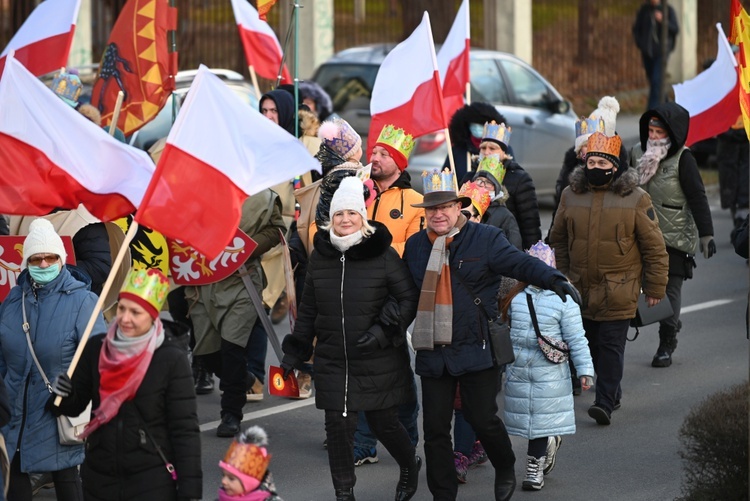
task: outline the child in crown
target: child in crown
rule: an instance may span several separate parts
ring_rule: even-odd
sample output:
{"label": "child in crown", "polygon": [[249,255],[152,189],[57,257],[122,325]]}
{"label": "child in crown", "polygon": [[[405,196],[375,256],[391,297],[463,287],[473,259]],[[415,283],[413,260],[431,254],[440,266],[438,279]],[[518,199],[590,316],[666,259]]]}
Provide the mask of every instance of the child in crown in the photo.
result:
{"label": "child in crown", "polygon": [[267,436],[265,431],[258,426],[252,426],[239,433],[230,446],[223,461],[218,462],[223,474],[219,491],[218,501],[283,501],[277,494],[271,473],[268,468],[271,457],[267,450]]}

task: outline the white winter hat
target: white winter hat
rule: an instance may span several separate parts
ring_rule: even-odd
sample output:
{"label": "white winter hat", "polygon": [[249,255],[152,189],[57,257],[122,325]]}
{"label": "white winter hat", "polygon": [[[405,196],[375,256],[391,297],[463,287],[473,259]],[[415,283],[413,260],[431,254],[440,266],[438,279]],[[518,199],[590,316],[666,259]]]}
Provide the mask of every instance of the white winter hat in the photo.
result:
{"label": "white winter hat", "polygon": [[364,190],[362,181],[357,176],[350,176],[342,179],[337,190],[334,193],[330,205],[329,217],[332,220],[335,213],[344,210],[353,210],[360,213],[364,221],[367,221],[367,214],[364,197]]}
{"label": "white winter hat", "polygon": [[28,258],[36,254],[54,254],[60,256],[62,263],[65,263],[67,254],[62,240],[55,230],[51,222],[43,218],[39,218],[31,222],[28,235],[24,241],[23,248],[23,256],[22,269],[26,269]]}
{"label": "white winter hat", "polygon": [[[610,137],[615,135],[617,114],[620,110],[619,103],[615,97],[609,96],[605,96],[598,102],[598,108],[591,113],[588,119],[602,119],[606,128],[602,131],[606,136]],[[590,135],[597,130],[591,130],[590,133],[580,135],[575,138],[575,152],[578,153],[582,146],[586,144]]]}

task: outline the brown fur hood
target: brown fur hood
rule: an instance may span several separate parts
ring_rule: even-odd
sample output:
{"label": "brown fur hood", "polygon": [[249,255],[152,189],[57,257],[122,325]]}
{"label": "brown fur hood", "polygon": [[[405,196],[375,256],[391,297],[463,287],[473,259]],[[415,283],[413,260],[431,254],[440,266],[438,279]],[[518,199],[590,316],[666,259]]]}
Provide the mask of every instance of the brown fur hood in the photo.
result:
{"label": "brown fur hood", "polygon": [[320,122],[317,116],[312,112],[301,109],[299,109],[298,112],[300,124],[300,128],[304,135],[316,137],[317,139],[318,130],[320,126]]}
{"label": "brown fur hood", "polygon": [[[608,190],[620,196],[625,197],[634,191],[638,186],[638,173],[636,169],[627,169],[609,185]],[[570,176],[570,187],[573,192],[579,194],[591,191],[591,188],[585,175],[584,167],[580,166],[574,169]]]}

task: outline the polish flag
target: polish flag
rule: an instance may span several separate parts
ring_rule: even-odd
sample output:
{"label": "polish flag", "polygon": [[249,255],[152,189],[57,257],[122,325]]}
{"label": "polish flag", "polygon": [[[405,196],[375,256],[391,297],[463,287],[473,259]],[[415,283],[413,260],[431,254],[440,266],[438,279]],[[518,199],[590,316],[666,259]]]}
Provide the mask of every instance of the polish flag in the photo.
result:
{"label": "polish flag", "polygon": [[470,44],[469,1],[463,0],[451,29],[437,55],[437,61],[441,79],[445,111],[446,115],[450,117],[460,108],[464,105],[464,95],[467,84],[470,80]]}
{"label": "polish flag", "polygon": [[10,51],[15,51],[15,58],[19,61],[35,75],[40,76],[66,66],[72,42],[79,11],[81,0],[46,0],[36,7],[0,55],[0,73],[2,73],[6,58]]}
{"label": "polish flag", "polygon": [[[281,46],[274,32],[267,22],[260,19],[258,11],[246,0],[231,0],[232,6],[237,23],[247,62],[261,77],[273,80],[277,78],[283,55]],[[292,79],[285,64],[282,70],[282,78],[281,83],[291,83]]]}
{"label": "polish flag", "polygon": [[440,79],[428,13],[425,12],[421,23],[407,39],[396,46],[385,58],[379,70],[373,87],[370,108],[372,119],[369,131],[369,138],[377,138],[385,125],[392,124],[403,129],[415,138],[447,128],[447,123]]}
{"label": "polish flag", "polygon": [[172,128],[150,184],[135,218],[137,222],[162,233],[169,238],[184,241],[211,260],[222,252],[234,235],[239,224],[242,204],[248,196],[312,170],[320,171],[320,166],[299,140],[249,106],[206,67],[201,65]]}
{"label": "polish flag", "polygon": [[701,140],[715,136],[728,130],[737,120],[741,113],[740,103],[738,98],[739,82],[736,61],[726,37],[719,22],[717,23],[718,35],[718,48],[716,60],[709,68],[687,82],[674,85],[675,101],[690,112],[690,124],[686,145],[689,146]]}
{"label": "polish flag", "polygon": [[145,152],[119,142],[59,98],[10,54],[6,62],[0,85],[0,163],[3,167],[0,177],[0,213],[26,215],[46,215],[56,208],[75,209],[81,203],[95,216],[103,221],[110,221],[131,214],[140,203],[154,171],[153,162]]}

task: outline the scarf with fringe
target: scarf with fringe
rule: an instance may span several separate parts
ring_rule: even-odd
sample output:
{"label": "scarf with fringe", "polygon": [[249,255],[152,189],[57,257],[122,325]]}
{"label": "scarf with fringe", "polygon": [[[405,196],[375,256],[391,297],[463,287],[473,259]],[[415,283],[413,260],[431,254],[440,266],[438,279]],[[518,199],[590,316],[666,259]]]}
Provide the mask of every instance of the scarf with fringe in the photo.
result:
{"label": "scarf with fringe", "polygon": [[640,159],[638,167],[640,176],[639,185],[643,185],[649,182],[655,173],[661,160],[665,158],[671,145],[669,137],[656,140],[648,140],[646,151]]}

